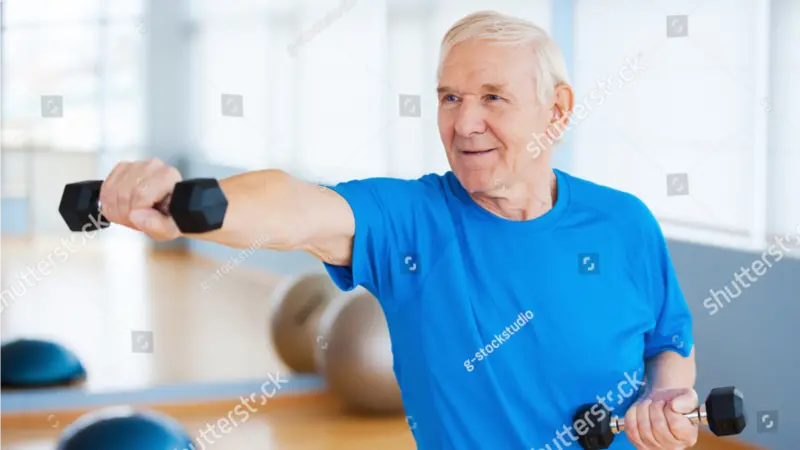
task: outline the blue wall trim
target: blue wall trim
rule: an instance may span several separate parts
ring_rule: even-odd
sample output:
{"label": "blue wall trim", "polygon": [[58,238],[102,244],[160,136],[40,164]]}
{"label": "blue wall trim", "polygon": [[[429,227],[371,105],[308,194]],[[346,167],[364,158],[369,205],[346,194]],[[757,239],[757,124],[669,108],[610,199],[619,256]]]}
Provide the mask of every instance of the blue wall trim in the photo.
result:
{"label": "blue wall trim", "polygon": [[0,230],[3,234],[25,234],[29,232],[28,215],[28,211],[29,207],[27,198],[3,198],[0,201],[0,215],[1,219]]}
{"label": "blue wall trim", "polygon": [[[553,39],[555,40],[561,49],[570,77],[574,77],[574,4],[574,0],[551,0],[551,25]],[[558,168],[567,171],[571,170],[572,164],[572,155],[573,151],[569,133],[566,131],[563,143],[556,147],[553,157],[553,165]]]}
{"label": "blue wall trim", "polygon": [[283,381],[273,382],[269,378],[253,380],[213,383],[184,383],[123,391],[91,392],[79,387],[37,390],[28,390],[3,392],[1,410],[3,415],[30,412],[80,410],[121,405],[148,405],[148,406],[204,403],[237,399],[241,396],[247,398],[254,394],[262,403],[268,394],[271,398],[287,395],[296,395],[326,391],[324,380],[320,375],[279,375],[275,372],[274,377]]}

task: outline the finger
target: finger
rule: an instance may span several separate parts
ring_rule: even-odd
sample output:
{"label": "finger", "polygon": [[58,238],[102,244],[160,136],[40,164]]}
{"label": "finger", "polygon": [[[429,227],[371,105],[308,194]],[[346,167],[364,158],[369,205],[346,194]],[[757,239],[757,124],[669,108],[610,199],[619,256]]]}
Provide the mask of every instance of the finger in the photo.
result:
{"label": "finger", "polygon": [[638,449],[644,449],[646,447],[640,436],[638,429],[638,423],[637,404],[635,404],[629,408],[625,416],[625,431],[629,441]]}
{"label": "finger", "polygon": [[679,414],[668,408],[665,411],[665,416],[671,435],[679,442],[686,446],[691,447],[695,445],[698,439],[698,435],[699,431],[698,426],[694,425],[689,419],[682,414]]}
{"label": "finger", "polygon": [[117,186],[118,180],[128,169],[131,163],[123,162],[116,165],[107,178],[103,181],[99,198],[101,203],[103,215],[109,222],[120,223],[122,219],[119,215],[117,209]]}
{"label": "finger", "polygon": [[116,211],[122,218],[121,224],[136,229],[138,229],[131,221],[129,217],[131,210],[131,203],[136,192],[148,172],[154,170],[152,162],[156,160],[142,161],[130,164],[127,170],[117,178],[116,182],[117,188],[116,187],[117,196]]}
{"label": "finger", "polygon": [[683,414],[691,413],[697,409],[699,402],[697,392],[693,389],[686,389],[677,396],[670,400],[670,410],[676,413]]}
{"label": "finger", "polygon": [[158,241],[165,241],[174,239],[180,236],[180,231],[172,218],[168,217],[153,209],[139,209],[132,212],[130,216],[133,224],[141,231],[147,235],[152,239]]}
{"label": "finger", "polygon": [[649,411],[651,427],[654,439],[661,448],[672,449],[679,445],[679,441],[672,433],[667,423],[666,412],[669,409],[665,401],[656,401],[650,405]]}
{"label": "finger", "polygon": [[157,160],[148,164],[146,171],[141,175],[142,179],[137,181],[137,184],[134,190],[134,195],[131,201],[131,210],[151,208],[170,194],[174,190],[175,186],[182,178],[180,172],[175,168]]}
{"label": "finger", "polygon": [[650,407],[652,403],[651,399],[647,399],[638,406],[637,415],[638,420],[637,423],[640,438],[648,449],[660,449],[661,447],[654,438],[650,418]]}

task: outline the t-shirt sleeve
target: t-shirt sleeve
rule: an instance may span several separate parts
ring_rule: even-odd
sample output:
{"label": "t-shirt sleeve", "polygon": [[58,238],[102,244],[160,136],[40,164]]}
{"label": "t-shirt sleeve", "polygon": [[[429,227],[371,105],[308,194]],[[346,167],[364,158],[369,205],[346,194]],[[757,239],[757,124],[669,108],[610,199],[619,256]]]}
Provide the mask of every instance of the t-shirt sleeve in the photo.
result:
{"label": "t-shirt sleeve", "polygon": [[[370,179],[350,181],[327,187],[335,191],[347,201],[354,215],[355,229],[351,264],[347,266],[340,266],[323,263],[334,283],[342,290],[349,291],[358,286],[364,287],[374,295],[384,304],[391,296],[391,271],[398,263],[397,258],[403,258],[403,243],[409,243],[413,238],[409,223],[413,215],[414,200],[412,196],[414,189],[413,181],[385,178],[370,178]],[[406,259],[411,258],[408,264],[413,264],[413,255],[409,254]]]}
{"label": "t-shirt sleeve", "polygon": [[647,251],[639,256],[644,267],[645,288],[648,292],[653,308],[655,328],[645,336],[645,351],[644,358],[648,359],[665,351],[671,350],[685,357],[689,356],[694,344],[694,340],[692,328],[693,322],[690,311],[678,281],[668,249],[667,243],[657,220],[647,208],[643,220],[644,239],[643,246]]}

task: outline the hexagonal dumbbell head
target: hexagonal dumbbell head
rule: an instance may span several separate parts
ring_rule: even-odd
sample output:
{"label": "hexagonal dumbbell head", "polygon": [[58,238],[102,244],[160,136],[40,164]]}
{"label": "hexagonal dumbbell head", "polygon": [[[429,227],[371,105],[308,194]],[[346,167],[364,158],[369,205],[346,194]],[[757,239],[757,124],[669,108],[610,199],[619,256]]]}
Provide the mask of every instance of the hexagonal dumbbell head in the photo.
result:
{"label": "hexagonal dumbbell head", "polygon": [[602,404],[597,403],[595,404],[585,404],[579,408],[573,418],[573,427],[578,437],[578,441],[582,448],[588,450],[593,450],[606,449],[610,447],[614,439],[614,434],[611,428],[611,418],[609,413]]}
{"label": "hexagonal dumbbell head", "polygon": [[710,393],[706,401],[706,411],[708,424],[711,431],[718,436],[726,436],[739,434],[746,428],[746,422],[743,395],[739,390],[732,386],[728,387],[714,388]]}
{"label": "hexagonal dumbbell head", "polygon": [[59,207],[59,212],[71,231],[92,231],[109,227],[110,223],[100,214],[98,206],[99,197],[102,181],[89,181],[67,184],[64,189]]}
{"label": "hexagonal dumbbell head", "polygon": [[169,212],[182,233],[201,233],[215,230],[222,227],[228,204],[227,200],[217,180],[208,178],[182,181],[176,184],[170,201]]}

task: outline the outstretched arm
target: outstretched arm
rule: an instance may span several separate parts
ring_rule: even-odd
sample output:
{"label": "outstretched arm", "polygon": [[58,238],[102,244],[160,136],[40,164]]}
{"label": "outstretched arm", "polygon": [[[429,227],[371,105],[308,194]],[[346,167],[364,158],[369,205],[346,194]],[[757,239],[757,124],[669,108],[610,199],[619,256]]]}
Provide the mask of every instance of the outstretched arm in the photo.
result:
{"label": "outstretched arm", "polygon": [[221,229],[199,234],[182,234],[172,219],[153,208],[159,201],[172,192],[175,184],[183,179],[178,170],[157,159],[138,162],[117,164],[103,184],[100,195],[104,215],[109,221],[144,232],[153,239],[161,241],[184,237],[218,243],[229,247],[244,248],[256,246],[263,249],[286,250],[305,250],[328,264],[347,265],[351,263],[355,220],[348,203],[337,193],[327,188],[302,181],[280,170],[263,170],[247,172],[220,180],[220,185],[228,201],[228,208]]}

